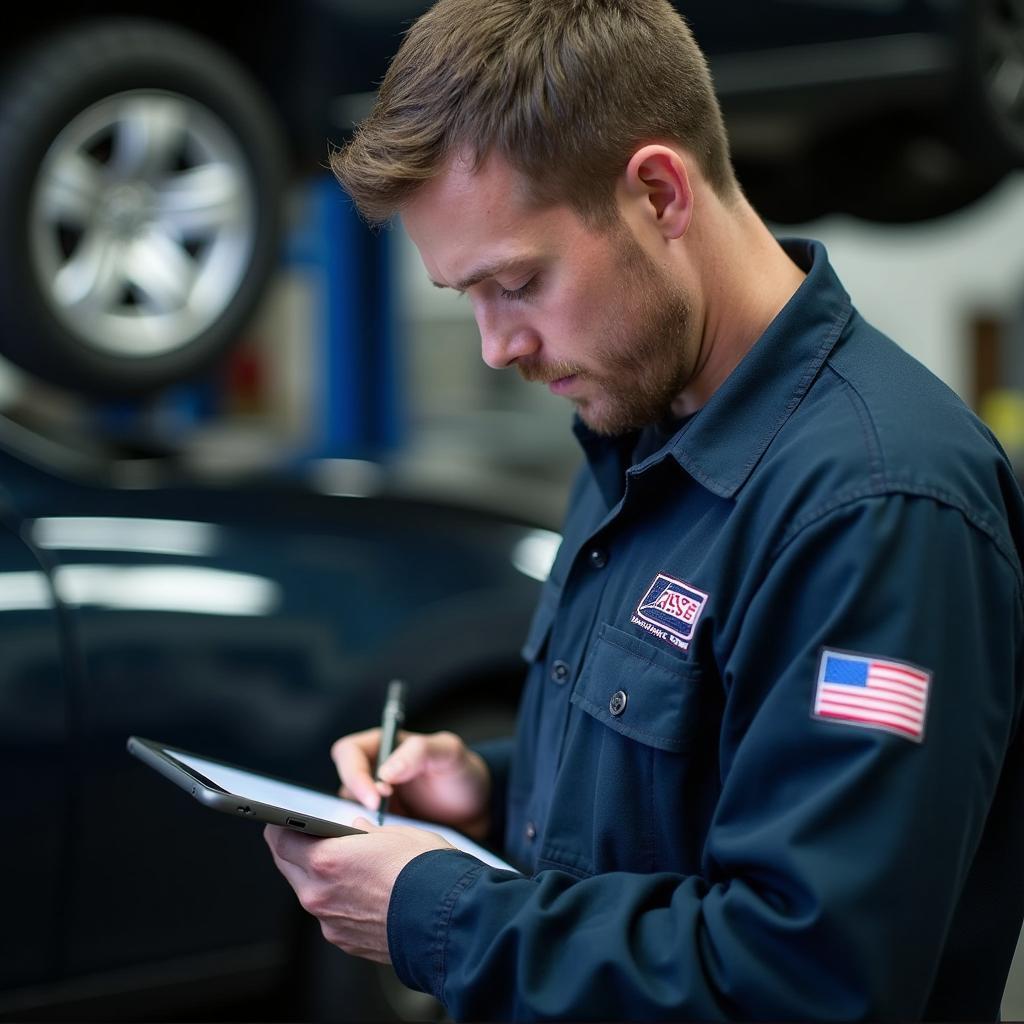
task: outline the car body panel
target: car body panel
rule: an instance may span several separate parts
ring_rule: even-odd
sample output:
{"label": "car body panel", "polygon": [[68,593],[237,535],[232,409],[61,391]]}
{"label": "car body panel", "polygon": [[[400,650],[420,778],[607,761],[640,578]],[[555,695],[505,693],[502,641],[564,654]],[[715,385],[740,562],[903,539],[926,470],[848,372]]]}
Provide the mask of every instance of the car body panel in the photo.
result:
{"label": "car body panel", "polygon": [[[185,483],[129,489],[77,482],[29,465],[9,450],[0,450],[0,468],[19,535],[0,533],[0,630],[9,654],[0,673],[0,760],[8,777],[22,780],[12,812],[33,836],[30,859],[18,869],[25,849],[6,844],[12,860],[3,871],[14,896],[22,949],[0,969],[0,1017],[57,999],[66,1009],[92,989],[106,1010],[137,988],[141,1002],[126,1002],[124,1014],[136,1014],[189,963],[217,992],[247,976],[249,985],[278,991],[295,963],[298,913],[292,894],[272,866],[258,827],[206,810],[127,756],[127,735],[139,734],[330,790],[338,784],[328,749],[338,735],[377,724],[387,682],[398,674],[410,681],[409,726],[453,707],[489,706],[496,699],[515,709],[520,662],[518,654],[539,583],[515,567],[512,556],[534,527],[497,515],[401,497],[338,498],[291,483],[246,483],[225,489]],[[49,564],[66,620],[40,602],[49,596],[34,554]],[[76,668],[69,685],[63,677],[65,659]],[[25,574],[35,572],[34,590],[26,591]]]}

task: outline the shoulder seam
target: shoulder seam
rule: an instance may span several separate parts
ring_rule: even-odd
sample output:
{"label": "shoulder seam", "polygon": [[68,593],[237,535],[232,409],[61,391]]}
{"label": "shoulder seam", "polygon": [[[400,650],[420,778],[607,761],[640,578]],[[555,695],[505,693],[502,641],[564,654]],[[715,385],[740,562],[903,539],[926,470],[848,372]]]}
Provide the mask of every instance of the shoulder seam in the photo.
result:
{"label": "shoulder seam", "polygon": [[830,357],[825,367],[839,379],[860,425],[869,464],[870,479],[873,486],[884,486],[886,477],[883,453],[877,429],[869,411],[866,401],[849,379],[837,369]]}
{"label": "shoulder seam", "polygon": [[896,483],[883,477],[878,483],[842,492],[829,501],[810,510],[793,520],[785,533],[773,550],[770,559],[771,563],[777,561],[785,549],[804,531],[841,509],[872,499],[901,496],[931,500],[960,514],[966,522],[988,539],[1007,563],[1016,581],[1019,594],[1024,598],[1024,576],[1012,546],[1007,544],[986,518],[975,513],[964,505],[953,495],[939,488],[905,483]]}

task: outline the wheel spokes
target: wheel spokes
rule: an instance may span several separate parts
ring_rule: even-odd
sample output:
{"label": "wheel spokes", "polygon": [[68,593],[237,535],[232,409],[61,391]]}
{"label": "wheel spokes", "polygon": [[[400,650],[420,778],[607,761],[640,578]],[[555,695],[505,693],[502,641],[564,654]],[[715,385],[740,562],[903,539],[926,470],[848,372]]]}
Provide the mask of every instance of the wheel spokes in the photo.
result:
{"label": "wheel spokes", "polygon": [[95,213],[103,188],[103,178],[100,165],[87,155],[76,151],[66,151],[51,165],[40,183],[40,201],[42,214],[52,222],[69,224],[78,227],[83,227],[88,224]]}
{"label": "wheel spokes", "polygon": [[117,302],[125,287],[124,263],[125,253],[123,242],[108,232],[96,229],[87,232],[71,259],[58,271],[53,284],[52,293],[55,300],[70,312],[86,312],[93,313],[106,311]]}
{"label": "wheel spokes", "polygon": [[177,174],[165,181],[158,191],[157,208],[162,218],[181,232],[193,235],[211,233],[220,228],[241,222],[246,215],[242,197],[243,183],[238,169],[224,162],[206,164]]}
{"label": "wheel spokes", "polygon": [[113,147],[110,164],[111,171],[119,177],[149,180],[157,179],[170,172],[179,158],[187,136],[188,114],[184,104],[171,98],[149,96],[125,100],[113,134]]}
{"label": "wheel spokes", "polygon": [[140,294],[147,310],[157,313],[166,313],[178,311],[186,304],[196,277],[196,264],[183,248],[160,230],[151,229],[130,243],[126,253],[125,268],[126,279]]}

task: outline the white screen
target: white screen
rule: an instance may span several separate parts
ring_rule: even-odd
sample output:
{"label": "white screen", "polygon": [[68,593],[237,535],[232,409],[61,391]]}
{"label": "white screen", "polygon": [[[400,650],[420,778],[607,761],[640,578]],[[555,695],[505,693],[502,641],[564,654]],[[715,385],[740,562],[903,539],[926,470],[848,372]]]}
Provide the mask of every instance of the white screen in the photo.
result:
{"label": "white screen", "polygon": [[[239,769],[232,768],[197,756],[165,748],[164,753],[190,767],[221,788],[241,799],[268,804],[287,810],[350,826],[356,818],[363,817],[375,822],[376,814],[355,802]],[[387,814],[385,818],[385,825],[407,825],[424,829],[440,835],[457,848],[469,853],[493,867],[508,870],[516,870],[456,830],[395,815]]]}
{"label": "white screen", "polygon": [[194,769],[221,788],[241,799],[259,802],[350,826],[355,817],[371,817],[371,812],[356,803],[306,788],[227,766],[196,756],[172,750],[164,750],[167,754]]}

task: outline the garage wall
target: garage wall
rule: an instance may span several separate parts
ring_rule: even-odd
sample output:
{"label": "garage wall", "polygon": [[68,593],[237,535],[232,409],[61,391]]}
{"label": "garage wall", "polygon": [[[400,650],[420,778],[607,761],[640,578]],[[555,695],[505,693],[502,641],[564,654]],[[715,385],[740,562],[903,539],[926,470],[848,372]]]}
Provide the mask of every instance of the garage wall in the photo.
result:
{"label": "garage wall", "polygon": [[1023,315],[1024,305],[1024,172],[1007,178],[999,188],[968,209],[940,220],[896,227],[872,225],[845,218],[826,218],[799,229],[784,229],[785,233],[808,233],[827,243],[832,261],[863,315],[889,334],[966,399],[972,387],[967,340],[971,317],[984,312],[1009,320]]}
{"label": "garage wall", "polygon": [[[826,242],[832,261],[863,315],[889,334],[968,401],[973,389],[971,345],[973,319],[982,314],[1012,323],[1024,312],[1024,175],[1013,176],[989,197],[955,216],[918,225],[880,226],[836,216],[797,227],[773,227],[776,235],[808,235]],[[451,486],[486,487],[489,479],[514,480],[526,488],[540,483],[537,500],[558,504],[580,454],[568,429],[571,413],[567,403],[538,386],[525,384],[516,373],[489,370],[481,361],[478,336],[468,301],[430,285],[416,251],[397,226],[395,232],[406,343],[406,368],[411,420],[404,460],[418,472],[432,476]]]}

